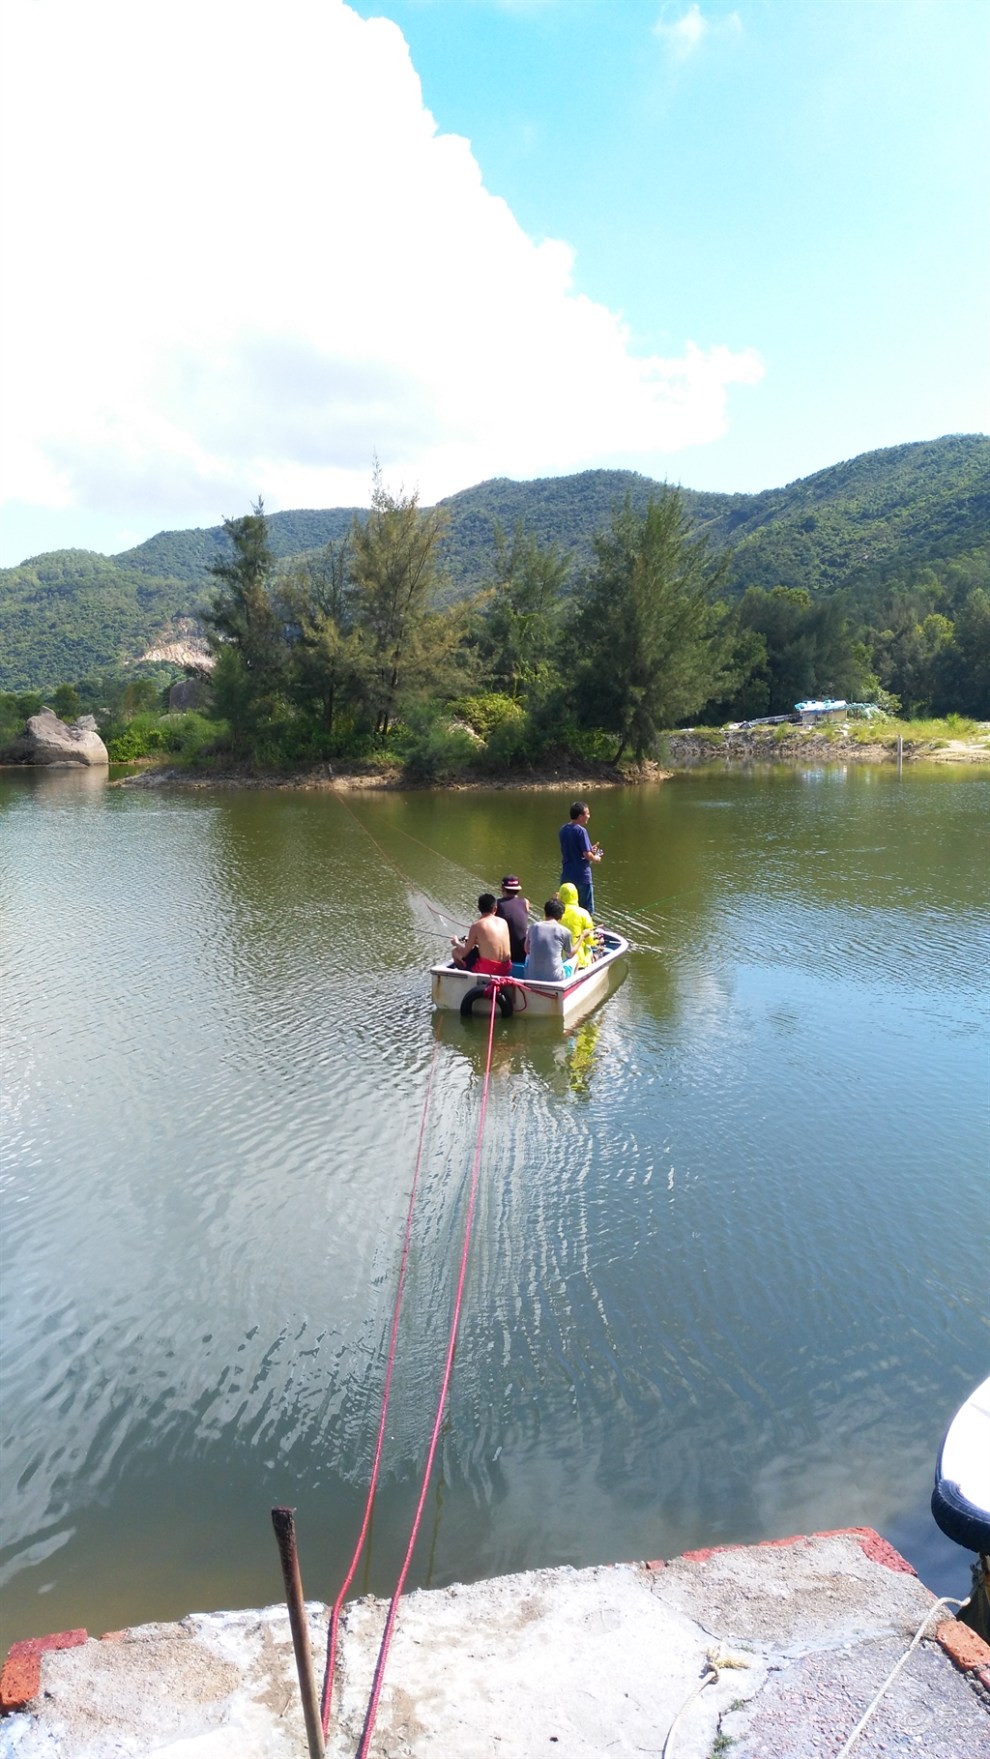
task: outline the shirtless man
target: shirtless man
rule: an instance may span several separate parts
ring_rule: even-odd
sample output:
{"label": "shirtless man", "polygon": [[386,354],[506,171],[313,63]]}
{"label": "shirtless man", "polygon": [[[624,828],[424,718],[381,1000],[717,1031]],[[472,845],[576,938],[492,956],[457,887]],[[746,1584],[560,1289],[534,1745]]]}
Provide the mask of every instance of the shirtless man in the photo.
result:
{"label": "shirtless man", "polygon": [[471,925],[464,937],[452,939],[452,955],[455,964],[481,974],[505,976],[511,975],[511,950],[508,924],[496,914],[496,897],[490,893],[484,893],[478,899],[479,916]]}

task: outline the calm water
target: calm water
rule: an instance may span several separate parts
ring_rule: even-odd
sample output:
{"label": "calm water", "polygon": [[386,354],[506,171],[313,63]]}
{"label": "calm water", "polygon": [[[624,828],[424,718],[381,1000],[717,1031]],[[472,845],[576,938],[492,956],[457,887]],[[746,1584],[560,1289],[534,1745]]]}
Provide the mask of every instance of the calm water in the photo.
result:
{"label": "calm water", "polygon": [[[940,1592],[967,1592],[969,1559],[936,1530],[927,1509],[936,1449],[947,1418],[988,1367],[987,1295],[986,775],[862,770],[681,777],[666,786],[593,795],[600,915],[636,940],[624,985],[570,1038],[541,1023],[499,1022],[477,1226],[451,1403],[413,1579],[438,1584],[533,1566],[637,1558],[846,1524],[876,1525]],[[566,793],[357,795],[125,792],[87,776],[0,777],[3,830],[3,1531],[0,1565],[7,1639],[84,1623],[91,1630],[280,1598],[269,1507],[297,1505],[306,1593],[332,1599],[353,1541],[370,1459],[405,1209],[430,1058],[441,1034],[384,1478],[369,1568],[354,1589],[389,1590],[404,1548],[442,1360],[479,1104],[485,1025],[431,1016],[424,969],[468,916],[479,881],[516,868],[537,901],[551,890]]]}

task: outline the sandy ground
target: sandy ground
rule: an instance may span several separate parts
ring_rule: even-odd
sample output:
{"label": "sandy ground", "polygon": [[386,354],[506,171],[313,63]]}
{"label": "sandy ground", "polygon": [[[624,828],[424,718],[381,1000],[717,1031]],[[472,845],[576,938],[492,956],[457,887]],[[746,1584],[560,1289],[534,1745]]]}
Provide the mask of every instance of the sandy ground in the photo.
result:
{"label": "sandy ground", "polygon": [[[669,1759],[824,1759],[838,1750],[934,1605],[932,1596],[876,1534],[855,1530],[768,1545],[693,1554],[670,1563],[540,1571],[411,1595],[403,1599],[370,1752],[380,1759],[520,1759],[664,1754]],[[177,1625],[151,1625],[44,1656],[40,1696],[0,1724],[0,1759],[289,1759],[307,1752],[286,1612],[272,1609],[191,1616]],[[908,1753],[930,1759],[985,1759],[990,1753],[990,1717],[975,1675],[958,1671],[936,1640],[926,1638],[911,1655],[855,1747],[855,1759]],[[367,1596],[347,1607],[328,1750],[332,1759],[357,1753],[386,1605]],[[306,1608],[318,1675],[325,1652],[328,1609],[315,1603]]]}

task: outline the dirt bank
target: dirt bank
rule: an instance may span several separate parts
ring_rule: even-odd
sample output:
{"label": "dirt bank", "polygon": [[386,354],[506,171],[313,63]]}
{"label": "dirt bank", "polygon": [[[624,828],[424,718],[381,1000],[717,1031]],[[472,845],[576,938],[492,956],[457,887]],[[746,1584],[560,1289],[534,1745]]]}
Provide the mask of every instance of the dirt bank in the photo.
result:
{"label": "dirt bank", "polygon": [[640,769],[623,770],[607,765],[580,767],[563,762],[539,771],[514,771],[499,776],[463,777],[419,781],[409,778],[398,768],[350,769],[327,765],[292,774],[259,773],[250,768],[209,771],[193,771],[172,767],[149,766],[137,774],[112,779],[110,786],[145,789],[174,785],[186,788],[254,788],[333,792],[403,790],[442,788],[449,791],[501,790],[558,791],[566,789],[572,793],[669,779],[673,771],[650,761]]}

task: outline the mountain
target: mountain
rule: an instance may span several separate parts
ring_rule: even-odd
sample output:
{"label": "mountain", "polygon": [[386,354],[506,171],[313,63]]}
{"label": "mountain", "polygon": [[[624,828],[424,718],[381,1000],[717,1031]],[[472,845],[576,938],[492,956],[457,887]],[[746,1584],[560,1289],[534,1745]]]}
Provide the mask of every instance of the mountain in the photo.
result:
{"label": "mountain", "polygon": [[[202,597],[208,564],[229,551],[223,525],[212,528],[162,532],[136,547],[116,555],[112,561],[127,569],[134,569],[154,577],[186,581],[199,587]],[[346,535],[355,517],[364,517],[364,509],[349,508],[314,511],[281,512],[267,516],[269,543],[276,558],[285,559],[321,549],[331,540],[338,540]]]}
{"label": "mountain", "polygon": [[[801,587],[825,596],[843,587],[862,594],[925,569],[965,562],[970,577],[990,580],[990,437],[952,434],[941,439],[867,453],[775,490],[731,495],[681,489],[690,523],[717,548],[732,551],[726,591],[735,596],[751,585]],[[206,529],[164,532],[112,558],[77,550],[53,552],[0,572],[0,690],[43,689],[135,660],[176,617],[196,617],[212,593],[206,565],[225,551],[227,539],[220,525]],[[450,598],[476,589],[487,580],[495,524],[510,533],[520,521],[543,543],[556,543],[573,561],[575,575],[592,559],[592,535],[608,525],[613,507],[627,495],[640,508],[664,486],[635,472],[594,470],[569,476],[522,482],[494,478],[442,501],[451,521],[445,554]],[[270,545],[281,560],[308,555],[345,536],[359,508],[281,512],[269,516]]]}

